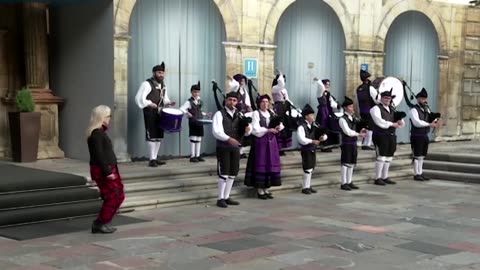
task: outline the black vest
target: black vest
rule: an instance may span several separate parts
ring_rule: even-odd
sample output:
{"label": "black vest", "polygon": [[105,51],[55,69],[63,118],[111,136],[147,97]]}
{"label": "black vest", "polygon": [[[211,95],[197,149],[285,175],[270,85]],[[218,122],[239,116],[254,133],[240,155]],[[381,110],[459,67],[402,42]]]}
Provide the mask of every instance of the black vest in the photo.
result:
{"label": "black vest", "polygon": [[[267,120],[262,114],[259,109],[258,111],[260,120],[259,123],[261,127],[268,128],[267,121]],[[273,116],[270,112],[270,120],[271,122]]]}
{"label": "black vest", "polygon": [[369,85],[364,83],[357,88],[357,97],[360,110],[360,113],[367,114],[368,114],[370,109],[375,106],[375,103],[370,94],[370,87]]}
{"label": "black vest", "polygon": [[[390,122],[395,122],[394,119],[394,108],[391,106],[389,106],[390,112],[387,111],[382,104],[378,104],[377,106],[379,107],[381,114],[382,119],[383,119]],[[372,121],[374,126],[374,130],[373,128],[374,133],[375,133],[379,135],[390,134],[395,134],[395,129],[394,127],[390,127],[386,129],[380,128],[380,127],[376,125],[374,121]]]}
{"label": "black vest", "polygon": [[[341,117],[344,119],[345,119],[348,126],[351,130],[355,131],[356,129],[356,123],[355,118],[352,118],[352,120],[350,120],[346,113]],[[342,129],[341,131],[342,135],[342,142],[345,143],[350,143],[355,142],[355,144],[357,140],[357,136],[353,137],[351,137],[344,133]]]}
{"label": "black vest", "polygon": [[194,103],[194,98],[192,97],[187,100],[190,102],[190,109],[187,111],[193,116],[189,119],[192,121],[195,121],[203,118],[202,111],[203,101],[199,99],[197,104]]}
{"label": "black vest", "polygon": [[[430,128],[429,126],[425,127],[418,127],[414,126],[412,121],[410,120],[411,124],[412,122],[411,129],[411,134],[414,135],[424,135],[429,133],[430,132]],[[427,122],[429,115],[427,111],[422,109],[418,103],[414,108],[416,109],[420,120]]]}
{"label": "black vest", "polygon": [[[311,128],[308,128],[308,125],[306,121],[304,120],[302,120],[300,125],[304,128],[306,138],[308,138],[314,140],[319,138],[315,138],[315,128],[312,123]],[[317,146],[312,143],[311,144],[303,145],[301,145],[302,150],[314,150],[316,147]]]}
{"label": "black vest", "polygon": [[[147,99],[153,102],[155,104],[160,106],[158,107],[163,107],[164,103],[164,98],[165,94],[163,90],[161,88],[163,88],[163,85],[156,83],[153,78],[147,79],[148,80],[146,81],[150,83],[151,89],[150,93],[147,95],[146,99]],[[157,86],[160,87],[160,89],[157,89]]]}
{"label": "black vest", "polygon": [[[239,122],[240,120],[238,115],[238,111],[235,111],[233,118],[230,115],[225,108],[224,108],[220,110],[223,118],[222,124],[224,131],[225,134],[239,141],[240,141],[239,128]],[[228,142],[224,141],[217,140],[217,146],[228,147],[232,147]]]}

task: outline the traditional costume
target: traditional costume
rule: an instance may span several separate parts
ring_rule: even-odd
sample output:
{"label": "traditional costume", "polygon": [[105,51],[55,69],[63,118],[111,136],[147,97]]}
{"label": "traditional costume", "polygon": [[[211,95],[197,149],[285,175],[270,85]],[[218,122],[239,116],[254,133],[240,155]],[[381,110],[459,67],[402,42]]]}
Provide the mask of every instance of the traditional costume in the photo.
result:
{"label": "traditional costume", "polygon": [[[191,145],[191,153],[190,162],[201,162],[206,161],[200,156],[201,144],[202,139],[204,136],[204,129],[203,124],[197,121],[203,118],[206,114],[201,110],[204,104],[200,97],[196,97],[196,98],[192,95],[179,109],[185,113],[185,114],[190,113],[192,117],[189,117],[189,137]],[[201,91],[200,84],[200,80],[196,85],[192,85],[190,91]]]}
{"label": "traditional costume", "polygon": [[[313,171],[316,165],[316,146],[313,142],[313,140],[320,140],[320,138],[315,138],[317,125],[313,122],[309,123],[306,119],[307,115],[316,113],[315,112],[308,103],[302,110],[302,114],[303,118],[297,129],[297,137],[298,141],[301,146],[302,167],[304,172],[302,187],[302,193],[306,195],[317,192],[311,186],[311,180]],[[322,135],[322,140],[326,140],[328,138],[327,135]]]}
{"label": "traditional costume", "polygon": [[282,116],[284,120],[285,127],[277,138],[278,146],[279,150],[286,148],[292,147],[292,133],[296,127],[292,116],[291,115],[291,105],[293,105],[289,98],[287,89],[285,88],[286,76],[283,74],[278,74],[272,83],[272,97],[274,104],[274,110],[277,115]]}
{"label": "traditional costume", "polygon": [[[389,172],[389,168],[393,159],[394,154],[396,150],[397,141],[396,140],[396,128],[392,126],[395,122],[394,117],[395,108],[391,105],[387,106],[381,103],[371,108],[370,113],[373,124],[373,139],[376,149],[376,161],[375,172],[376,170],[375,181],[376,185],[394,184],[396,183],[388,178]],[[386,91],[381,93],[381,98],[386,97],[395,98],[392,95],[392,91]],[[404,120],[401,120],[401,127],[405,126]]]}
{"label": "traditional costume", "polygon": [[[277,126],[271,126],[273,117],[276,115],[268,109],[264,111],[259,109],[253,112],[252,121],[252,143],[249,157],[248,158],[245,176],[245,185],[253,187],[257,189],[257,197],[260,199],[274,198],[268,190],[272,186],[281,186],[281,178],[280,174],[281,168],[280,158],[277,141],[278,133],[271,133],[268,129],[273,128],[277,128],[281,131],[284,127],[280,121]],[[271,100],[267,94],[259,97],[259,104],[263,99]]]}
{"label": "traditional costume", "polygon": [[[376,101],[372,97],[377,95],[375,89],[371,86],[371,82],[368,77],[371,77],[371,74],[364,70],[360,70],[360,76],[362,83],[356,90],[359,109],[360,117],[365,120],[371,123],[370,109],[376,105]],[[371,147],[372,143],[372,137],[373,131],[369,130],[366,137],[362,140],[362,150],[375,150]]]}
{"label": "traditional costume", "polygon": [[[146,140],[148,143],[150,151],[149,160],[150,158],[149,166],[154,167],[165,164],[165,162],[157,161],[157,158],[161,143],[164,137],[164,130],[159,127],[160,115],[159,113],[163,107],[170,105],[171,103],[167,93],[167,89],[163,81],[158,82],[153,76],[142,83],[135,97],[135,101],[138,107],[143,110],[146,133]],[[154,73],[158,71],[165,71],[165,65],[163,61],[162,64],[153,67],[152,72]],[[157,108],[150,107],[151,103],[157,105]]]}
{"label": "traditional costume", "polygon": [[332,97],[330,92],[326,90],[326,84],[330,84],[330,79],[325,79],[317,82],[317,99],[319,104],[317,114],[316,121],[320,126],[329,128],[328,140],[325,143],[322,149],[323,152],[331,152],[334,146],[339,143],[340,131],[338,127],[338,118],[334,116],[334,111],[339,110],[339,105],[333,97]]}
{"label": "traditional costume", "polygon": [[[218,184],[218,195],[217,206],[224,208],[228,207],[228,205],[238,205],[239,203],[231,199],[230,195],[234,180],[239,171],[240,153],[240,145],[236,146],[231,145],[228,141],[231,137],[240,142],[243,136],[247,136],[251,134],[251,129],[247,134],[242,130],[240,130],[241,122],[240,116],[236,108],[231,109],[226,106],[213,116],[213,126],[212,131],[213,135],[217,140],[216,152],[217,156]],[[237,98],[237,94],[234,92],[229,92],[226,96],[226,98]]]}
{"label": "traditional costume", "polygon": [[[430,124],[428,121],[429,116],[429,112],[427,108],[424,104],[416,104],[410,111],[411,131],[411,135],[410,139],[413,156],[413,167],[414,175],[413,179],[417,181],[424,181],[430,179],[423,175],[423,163],[428,151],[429,141]],[[416,98],[428,98],[428,94],[424,87],[416,96]]]}
{"label": "traditional costume", "polygon": [[[239,113],[245,114],[250,113],[252,110],[250,98],[247,87],[248,80],[246,76],[242,74],[237,74],[233,76],[233,80],[230,81],[229,86],[231,92],[236,92],[238,97],[238,102],[236,107]],[[247,158],[246,153],[246,147],[250,146],[252,140],[251,136],[245,136],[242,140],[242,146],[240,149],[240,158]],[[243,79],[243,84],[242,82]]]}
{"label": "traditional costume", "polygon": [[[356,131],[357,129],[357,121],[352,114],[345,111],[344,115],[339,119],[339,125],[342,132],[341,157],[341,184],[340,188],[347,191],[358,188],[352,181],[354,168],[357,163],[357,138],[360,134]],[[350,98],[346,97],[341,107],[346,107],[354,104]]]}

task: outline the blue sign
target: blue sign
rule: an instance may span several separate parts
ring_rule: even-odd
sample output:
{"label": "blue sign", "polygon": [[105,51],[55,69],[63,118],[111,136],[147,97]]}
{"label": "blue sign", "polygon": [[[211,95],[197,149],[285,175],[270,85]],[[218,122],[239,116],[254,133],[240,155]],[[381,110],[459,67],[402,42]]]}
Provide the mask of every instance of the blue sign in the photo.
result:
{"label": "blue sign", "polygon": [[361,64],[361,68],[360,69],[364,71],[368,72],[368,64]]}
{"label": "blue sign", "polygon": [[244,75],[248,78],[254,79],[258,78],[258,59],[251,58],[248,58],[244,59]]}

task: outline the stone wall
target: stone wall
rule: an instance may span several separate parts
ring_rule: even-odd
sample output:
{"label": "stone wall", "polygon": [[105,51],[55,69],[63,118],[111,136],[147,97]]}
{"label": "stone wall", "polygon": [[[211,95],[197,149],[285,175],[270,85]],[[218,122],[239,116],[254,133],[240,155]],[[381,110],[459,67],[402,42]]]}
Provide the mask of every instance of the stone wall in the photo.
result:
{"label": "stone wall", "polygon": [[464,135],[476,135],[480,134],[480,8],[470,8],[467,12],[465,28],[465,52],[464,59],[465,63],[464,72],[462,104],[463,104],[462,113],[463,124],[462,129]]}
{"label": "stone wall", "polygon": [[[463,6],[439,2],[408,0],[324,0],[337,14],[345,34],[346,46],[345,56],[347,89],[352,91],[358,83],[358,71],[361,63],[369,63],[374,76],[383,75],[384,51],[384,43],[389,28],[395,19],[401,14],[408,11],[418,11],[430,18],[438,34],[440,51],[439,60],[440,69],[439,110],[445,117],[442,128],[437,129],[437,140],[459,138],[466,133],[479,132],[480,125],[473,121],[478,114],[478,103],[473,104],[472,99],[468,99],[469,108],[462,110],[462,94],[465,83],[464,99],[479,92],[479,45],[479,12]],[[224,43],[227,56],[227,74],[233,74],[242,71],[242,59],[252,57],[259,59],[259,87],[264,91],[268,91],[273,75],[276,44],[274,44],[276,28],[282,15],[295,0],[214,0],[225,22],[227,39]],[[127,85],[126,63],[128,58],[125,40],[128,44],[129,23],[130,15],[135,5],[136,0],[115,0],[115,34],[122,42],[115,42],[115,94],[121,97]],[[475,64],[464,73],[471,77],[463,83],[464,69]],[[464,65],[464,51],[466,47],[465,60],[470,61],[468,65]],[[480,100],[475,96],[475,103]],[[466,122],[462,123],[462,115]],[[464,28],[468,35],[466,39]]]}

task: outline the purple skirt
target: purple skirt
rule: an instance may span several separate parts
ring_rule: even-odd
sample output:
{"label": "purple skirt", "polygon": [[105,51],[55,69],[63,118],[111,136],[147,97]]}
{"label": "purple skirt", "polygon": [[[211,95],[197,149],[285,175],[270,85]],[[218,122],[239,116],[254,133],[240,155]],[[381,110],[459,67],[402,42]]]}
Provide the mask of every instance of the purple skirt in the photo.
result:
{"label": "purple skirt", "polygon": [[281,165],[277,139],[278,134],[268,133],[261,137],[254,137],[248,158],[244,184],[257,188],[269,188],[272,186],[281,186],[281,178],[280,174],[281,170]]}

